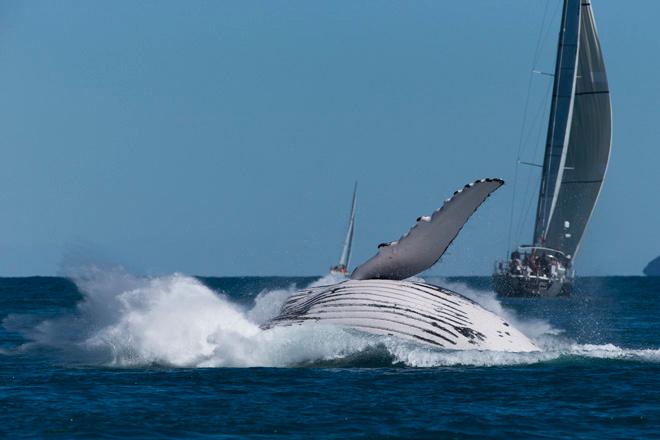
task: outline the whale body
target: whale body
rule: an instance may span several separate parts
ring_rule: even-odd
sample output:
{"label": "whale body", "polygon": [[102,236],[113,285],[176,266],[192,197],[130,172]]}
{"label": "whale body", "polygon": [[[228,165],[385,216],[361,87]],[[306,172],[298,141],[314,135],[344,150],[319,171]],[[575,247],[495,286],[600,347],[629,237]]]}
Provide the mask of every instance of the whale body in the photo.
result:
{"label": "whale body", "polygon": [[462,295],[441,287],[406,279],[434,265],[441,257],[470,217],[489,195],[504,183],[501,179],[483,179],[467,185],[458,191],[430,216],[419,217],[412,229],[397,241],[380,245],[376,255],[355,269],[350,279],[336,284],[304,289],[289,297],[279,314],[263,325],[264,328],[297,325],[331,325],[349,328],[368,333],[395,337],[443,349],[526,352],[539,350],[534,343],[505,320]]}
{"label": "whale body", "polygon": [[384,280],[349,280],[333,285],[305,289],[290,297],[283,307],[280,314],[268,323],[267,327],[287,325],[334,325],[353,328],[367,333],[397,337],[446,349],[468,350],[472,349],[485,350],[526,352],[538,350],[534,343],[503,319],[462,295],[443,288],[420,282]]}

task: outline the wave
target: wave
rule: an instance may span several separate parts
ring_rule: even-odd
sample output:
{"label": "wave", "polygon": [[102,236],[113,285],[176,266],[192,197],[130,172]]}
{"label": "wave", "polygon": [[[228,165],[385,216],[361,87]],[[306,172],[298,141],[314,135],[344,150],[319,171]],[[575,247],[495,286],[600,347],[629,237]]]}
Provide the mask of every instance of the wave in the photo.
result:
{"label": "wave", "polygon": [[[181,274],[153,278],[137,277],[118,269],[114,270],[90,268],[75,274],[73,278],[84,298],[77,306],[75,313],[29,325],[18,316],[10,316],[3,321],[5,327],[22,333],[30,342],[22,346],[21,350],[45,349],[63,356],[66,361],[119,367],[135,367],[157,365],[179,367],[268,367],[317,366],[407,366],[412,367],[525,365],[571,357],[660,362],[660,349],[632,350],[610,345],[580,345],[561,337],[561,331],[543,320],[524,320],[502,306],[493,293],[473,290],[462,284],[443,283],[510,321],[542,347],[542,351],[531,353],[438,350],[390,337],[376,336],[338,327],[319,325],[280,327],[262,331],[260,325],[277,314],[281,306],[296,288],[265,291],[257,295],[251,307],[240,307],[224,294],[213,291],[198,280]],[[334,274],[315,281],[313,285],[331,284],[340,281]]]}

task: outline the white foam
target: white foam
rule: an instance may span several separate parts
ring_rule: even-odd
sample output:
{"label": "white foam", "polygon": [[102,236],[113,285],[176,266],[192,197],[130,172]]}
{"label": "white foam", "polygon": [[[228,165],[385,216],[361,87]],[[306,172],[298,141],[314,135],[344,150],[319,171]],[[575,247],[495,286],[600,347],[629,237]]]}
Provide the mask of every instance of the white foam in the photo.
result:
{"label": "white foam", "polygon": [[[555,338],[539,352],[529,353],[436,350],[390,337],[380,337],[330,326],[310,325],[283,327],[262,330],[259,325],[275,315],[288,296],[294,292],[294,288],[260,292],[251,310],[244,310],[223,295],[213,291],[194,278],[178,274],[154,278],[135,277],[120,270],[107,271],[93,268],[76,275],[75,281],[85,296],[75,314],[44,322],[22,332],[36,344],[56,349],[65,353],[75,353],[79,362],[117,366],[140,366],[156,364],[183,367],[284,367],[345,358],[368,351],[385,351],[396,363],[414,367],[455,366],[463,365],[484,366],[530,364],[549,361],[563,356],[660,362],[660,349],[630,350],[611,345],[580,345]],[[544,321],[524,321],[506,309],[491,295],[455,285],[454,289],[467,294],[495,313],[504,314],[506,318],[538,338],[557,331]],[[335,275],[318,280],[315,285],[331,284],[337,281]],[[20,321],[8,318],[3,324]]]}
{"label": "white foam", "polygon": [[277,315],[286,301],[296,290],[294,286],[293,286],[288,289],[264,290],[255,297],[253,307],[247,311],[246,316],[249,320],[260,325],[266,322]]}
{"label": "white foam", "polygon": [[302,363],[339,358],[368,348],[373,341],[339,328],[316,326],[277,328],[264,331],[258,325],[274,315],[293,289],[264,292],[257,296],[254,307],[246,312],[224,296],[213,291],[194,278],[178,274],[155,278],[135,277],[120,270],[107,271],[92,268],[83,273],[77,273],[75,280],[85,299],[78,305],[76,314],[43,322],[22,332],[36,344],[56,349],[76,356],[76,360],[118,366],[132,366],[157,364],[186,367],[217,367],[288,366]]}
{"label": "white foam", "polygon": [[600,345],[588,344],[571,344],[565,354],[569,355],[592,358],[620,360],[630,360],[652,362],[660,362],[660,349],[625,349],[612,344],[604,344]]}
{"label": "white foam", "polygon": [[464,283],[458,282],[451,282],[444,280],[439,284],[448,289],[457,292],[471,299],[479,304],[483,307],[510,322],[515,327],[528,337],[543,345],[543,339],[549,335],[555,336],[560,335],[563,331],[554,327],[547,321],[540,319],[522,319],[512,310],[505,308],[497,298],[496,292],[490,291],[485,291],[473,289]]}
{"label": "white foam", "polygon": [[324,276],[313,282],[308,286],[311,287],[325,286],[339,283],[348,279],[348,277],[337,273],[329,273]]}
{"label": "white foam", "polygon": [[562,358],[605,359],[660,363],[660,349],[624,349],[611,344],[595,345],[570,344],[557,349],[526,353],[497,352],[493,351],[436,351],[424,349],[420,347],[407,348],[401,347],[395,347],[389,348],[397,361],[409,366],[418,367],[461,366],[502,366],[527,365],[550,361]]}

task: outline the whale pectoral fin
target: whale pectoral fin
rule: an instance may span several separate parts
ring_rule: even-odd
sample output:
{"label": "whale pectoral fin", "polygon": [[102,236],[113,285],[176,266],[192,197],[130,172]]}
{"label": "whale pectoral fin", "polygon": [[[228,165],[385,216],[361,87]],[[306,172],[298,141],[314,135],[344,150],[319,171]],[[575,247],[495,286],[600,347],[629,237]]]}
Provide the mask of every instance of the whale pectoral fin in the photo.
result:
{"label": "whale pectoral fin", "polygon": [[402,280],[417,274],[434,265],[441,257],[470,217],[483,202],[488,198],[490,194],[505,183],[500,179],[483,179],[467,185],[458,191],[430,216],[419,217],[411,230],[397,241],[379,246],[378,254],[357,267],[351,275],[351,279],[361,280],[370,279],[381,279]]}

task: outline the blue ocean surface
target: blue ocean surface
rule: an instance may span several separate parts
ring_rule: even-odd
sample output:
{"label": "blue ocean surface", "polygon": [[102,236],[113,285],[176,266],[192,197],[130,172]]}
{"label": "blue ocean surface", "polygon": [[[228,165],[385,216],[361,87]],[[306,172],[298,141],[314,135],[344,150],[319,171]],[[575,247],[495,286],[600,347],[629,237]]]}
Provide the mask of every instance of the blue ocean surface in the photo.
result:
{"label": "blue ocean surface", "polygon": [[372,336],[337,328],[282,328],[263,331],[258,325],[271,317],[294,288],[329,281],[316,278],[255,277],[235,278],[198,278],[181,275],[144,278],[118,270],[91,269],[68,278],[2,278],[0,286],[0,438],[386,438],[660,438],[660,278],[614,277],[579,279],[573,297],[554,299],[496,299],[486,278],[425,279],[467,295],[498,314],[504,315],[542,348],[541,352],[524,354],[469,351],[443,351],[390,338]]}

